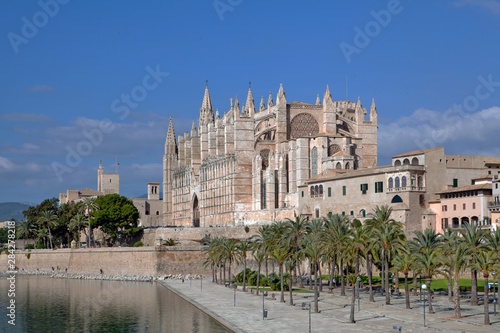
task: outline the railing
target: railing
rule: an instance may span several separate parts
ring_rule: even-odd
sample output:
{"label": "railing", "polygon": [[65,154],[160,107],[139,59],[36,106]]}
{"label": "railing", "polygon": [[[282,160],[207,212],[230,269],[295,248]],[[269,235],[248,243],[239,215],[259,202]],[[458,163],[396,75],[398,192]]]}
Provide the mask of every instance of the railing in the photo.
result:
{"label": "railing", "polygon": [[488,207],[495,207],[500,206],[500,201],[492,201],[488,202]]}
{"label": "railing", "polygon": [[388,192],[395,192],[412,191],[425,191],[425,187],[413,186],[407,186],[405,187],[399,187],[387,188]]}

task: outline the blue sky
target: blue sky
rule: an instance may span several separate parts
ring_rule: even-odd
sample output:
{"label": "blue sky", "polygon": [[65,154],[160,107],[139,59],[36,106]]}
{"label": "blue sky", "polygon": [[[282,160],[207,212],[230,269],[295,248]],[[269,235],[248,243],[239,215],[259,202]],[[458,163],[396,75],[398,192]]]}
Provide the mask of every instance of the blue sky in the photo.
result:
{"label": "blue sky", "polygon": [[250,80],[256,103],[271,91],[274,98],[282,82],[289,101],[314,102],[317,94],[323,94],[328,83],[336,101],[346,99],[346,76],[348,80],[348,98],[355,101],[359,95],[366,108],[374,97],[379,111],[379,165],[388,164],[391,156],[411,150],[444,146],[448,154],[500,156],[498,141],[500,113],[500,1],[486,0],[412,1],[252,1],[246,0],[186,1],[112,1],[42,0],[38,1],[9,1],[0,12],[1,98],[0,107],[0,201],[25,201],[37,203],[69,188],[96,188],[96,169],[101,159],[106,172],[114,172],[116,157],[120,163],[121,193],[131,198],[145,193],[147,181],[161,181],[163,148],[169,117],[173,117],[177,135],[189,130],[193,119],[198,119],[205,83],[208,79],[213,104],[221,113],[228,110],[230,97],[245,98]]}

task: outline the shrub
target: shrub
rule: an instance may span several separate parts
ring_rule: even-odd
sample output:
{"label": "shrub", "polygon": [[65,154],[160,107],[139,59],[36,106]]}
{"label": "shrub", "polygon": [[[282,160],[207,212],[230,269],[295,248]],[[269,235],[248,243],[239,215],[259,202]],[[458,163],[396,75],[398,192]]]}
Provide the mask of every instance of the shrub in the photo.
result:
{"label": "shrub", "polygon": [[34,249],[35,248],[35,244],[27,244],[25,248],[26,250],[30,249]]}
{"label": "shrub", "polygon": [[[258,275],[256,271],[253,271],[251,275],[249,276],[248,281],[249,285],[256,286],[257,284],[257,277]],[[260,280],[259,282],[260,286],[267,286],[267,279],[264,274],[260,274]]]}
{"label": "shrub", "polygon": [[163,245],[166,246],[176,246],[178,244],[177,240],[176,240],[173,238],[169,238],[165,240]]}
{"label": "shrub", "polygon": [[[243,281],[243,271],[242,271],[236,275],[235,278],[235,282],[238,283],[242,283]],[[250,268],[247,268],[246,270],[246,274],[247,284],[248,282],[248,278],[252,271]]]}
{"label": "shrub", "polygon": [[[281,281],[279,275],[273,272],[274,273],[269,274],[269,279],[268,283],[272,290],[277,291],[281,291]],[[288,279],[288,273],[284,273],[283,276],[284,281],[283,285],[284,291],[288,291],[289,290]]]}
{"label": "shrub", "polygon": [[143,242],[141,241],[136,242],[133,246],[136,247],[142,247],[143,246]]}

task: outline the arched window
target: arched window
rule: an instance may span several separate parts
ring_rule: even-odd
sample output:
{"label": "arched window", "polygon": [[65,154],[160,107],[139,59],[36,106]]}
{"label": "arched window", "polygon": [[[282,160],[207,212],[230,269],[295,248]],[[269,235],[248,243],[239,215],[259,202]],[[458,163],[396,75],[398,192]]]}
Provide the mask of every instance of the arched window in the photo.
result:
{"label": "arched window", "polygon": [[339,161],[336,165],[336,169],[341,169],[342,167],[341,163]]}
{"label": "arched window", "polygon": [[318,173],[317,162],[317,147],[313,147],[312,151],[311,152],[311,177],[316,177]]}
{"label": "arched window", "polygon": [[397,177],[395,179],[395,187],[398,188],[400,187],[400,179],[401,178]]}
{"label": "arched window", "polygon": [[350,164],[348,161],[345,165],[345,169],[350,169]]}
{"label": "arched window", "polygon": [[319,191],[318,185],[316,185],[315,188],[315,195],[318,195]]}
{"label": "arched window", "polygon": [[410,163],[409,159],[405,158],[407,159],[404,159],[403,164],[404,165],[410,165]]}
{"label": "arched window", "polygon": [[422,176],[418,176],[417,185],[419,187],[423,187],[423,180]]}
{"label": "arched window", "polygon": [[419,165],[419,161],[417,157],[414,157],[412,160],[411,164],[414,165]]}
{"label": "arched window", "polygon": [[411,186],[416,186],[415,181],[415,177],[413,176],[411,176]]}
{"label": "arched window", "polygon": [[403,202],[402,198],[398,195],[396,195],[396,197],[395,195],[391,201],[391,203],[399,203]]}
{"label": "arched window", "polygon": [[401,166],[401,161],[400,160],[396,160],[394,164],[394,166]]}
{"label": "arched window", "polygon": [[322,195],[323,193],[323,186],[321,185],[319,185],[319,194]]}
{"label": "arched window", "polygon": [[407,185],[407,180],[406,176],[403,176],[402,179],[402,187],[406,187]]}
{"label": "arched window", "polygon": [[314,194],[314,186],[311,186],[310,189],[310,193],[312,197]]}
{"label": "arched window", "polygon": [[391,176],[388,181],[388,184],[389,188],[393,188],[393,179]]}

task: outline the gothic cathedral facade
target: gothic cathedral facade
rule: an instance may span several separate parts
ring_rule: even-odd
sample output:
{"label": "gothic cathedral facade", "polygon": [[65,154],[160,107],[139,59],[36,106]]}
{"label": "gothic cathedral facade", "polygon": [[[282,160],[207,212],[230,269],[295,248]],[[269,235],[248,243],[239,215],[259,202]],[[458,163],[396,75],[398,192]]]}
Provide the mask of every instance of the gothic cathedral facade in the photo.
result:
{"label": "gothic cathedral facade", "polygon": [[263,224],[294,217],[302,194],[298,186],[330,169],[357,169],[377,166],[377,111],[373,100],[368,116],[360,101],[334,101],[328,87],[321,102],[319,94],[315,104],[288,101],[281,85],[275,103],[270,92],[266,107],[263,96],[257,108],[250,88],[245,104],[240,108],[238,98],[231,99],[230,109],[221,117],[218,111],[214,114],[208,87],[206,87],[200,112],[198,131],[193,120],[192,130],[176,138],[171,118],[167,134],[163,164],[163,214],[164,226],[235,226],[259,223]]}

